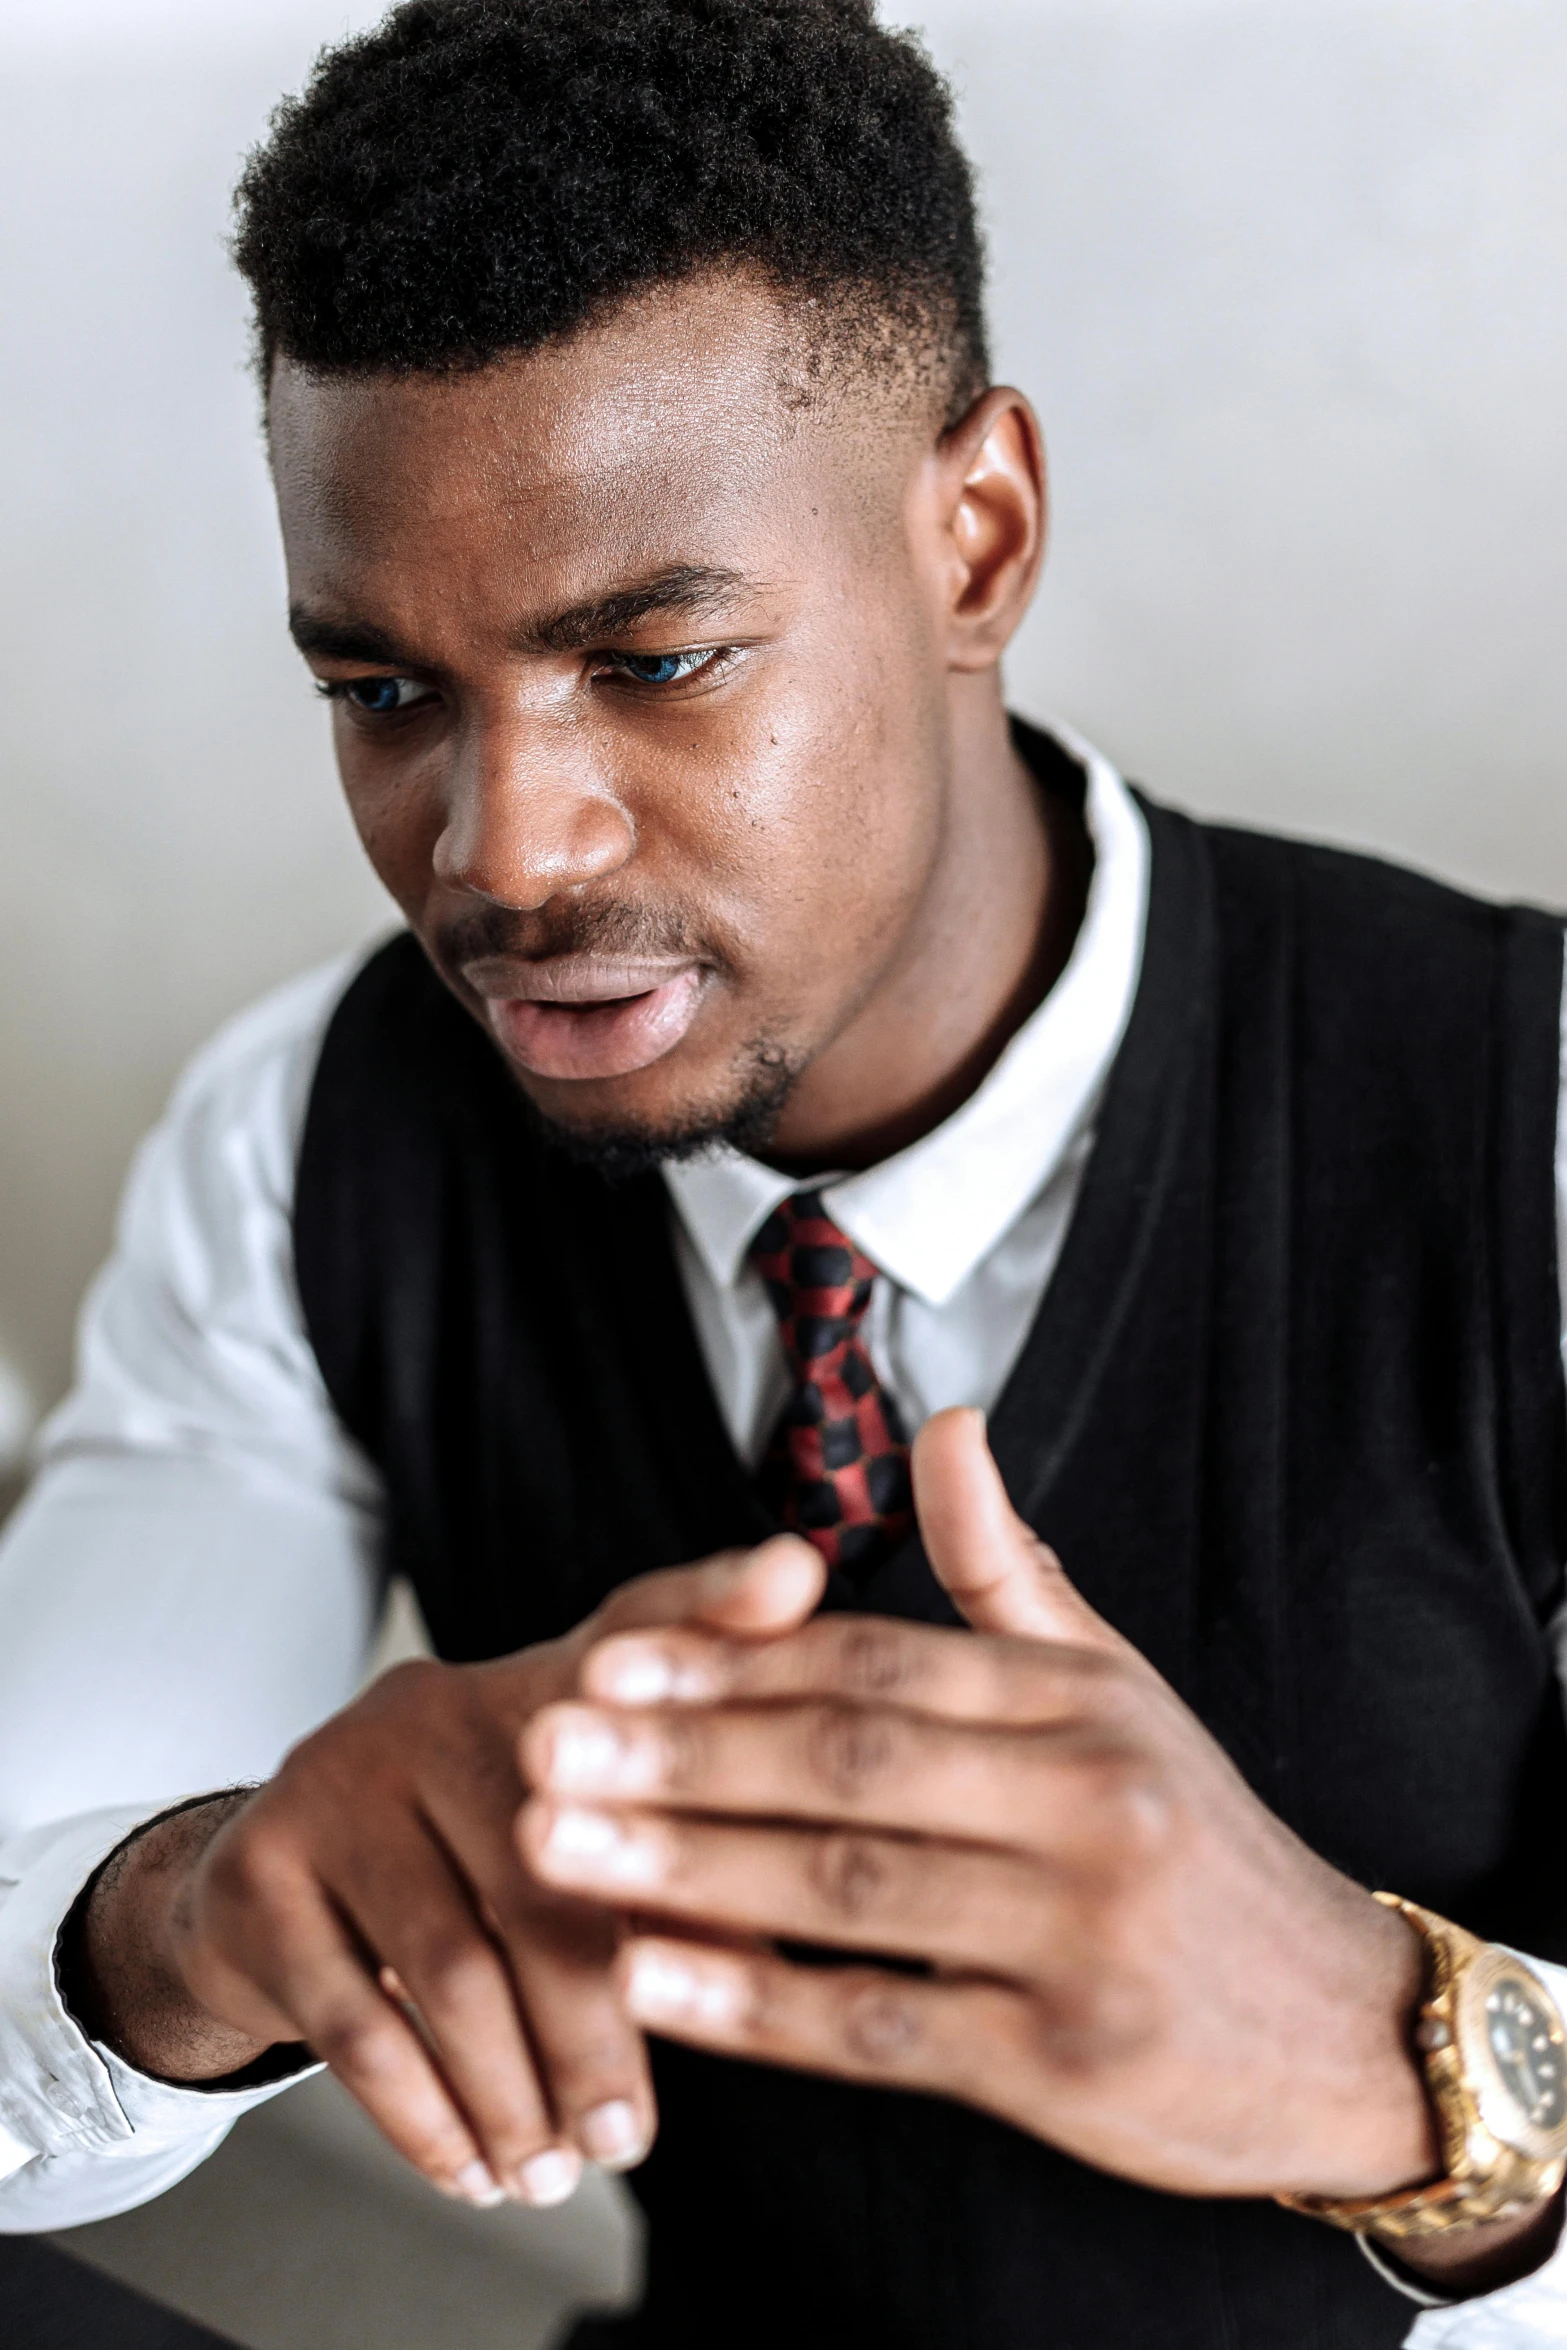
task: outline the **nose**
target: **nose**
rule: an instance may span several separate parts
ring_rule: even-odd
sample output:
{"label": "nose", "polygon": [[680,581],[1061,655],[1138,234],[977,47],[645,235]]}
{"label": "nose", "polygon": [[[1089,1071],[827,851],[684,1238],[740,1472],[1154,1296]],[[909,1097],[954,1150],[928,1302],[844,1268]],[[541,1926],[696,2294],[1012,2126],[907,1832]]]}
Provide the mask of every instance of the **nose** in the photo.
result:
{"label": "nose", "polygon": [[586,745],[568,728],[513,713],[504,721],[473,725],[467,733],[448,776],[445,821],[434,850],[434,871],[441,882],[517,910],[536,910],[557,895],[617,871],[635,852],[635,830],[629,813],[605,779],[591,768]]}

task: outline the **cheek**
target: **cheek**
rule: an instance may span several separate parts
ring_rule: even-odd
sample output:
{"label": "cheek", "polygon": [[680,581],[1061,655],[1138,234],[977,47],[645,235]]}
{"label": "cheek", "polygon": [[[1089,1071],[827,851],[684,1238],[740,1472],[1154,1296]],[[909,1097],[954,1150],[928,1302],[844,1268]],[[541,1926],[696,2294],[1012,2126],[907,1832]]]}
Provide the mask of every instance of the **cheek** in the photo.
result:
{"label": "cheek", "polygon": [[698,788],[678,795],[690,812],[685,847],[717,898],[745,911],[745,927],[768,953],[812,966],[898,927],[923,886],[938,845],[935,795],[920,784],[934,773],[932,713],[919,707],[918,696],[889,692],[879,663],[868,659],[851,675],[824,682],[807,669],[785,674],[708,745],[690,747]]}
{"label": "cheek", "polygon": [[363,847],[377,875],[406,913],[414,917],[426,897],[432,880],[432,860],[443,822],[440,780],[431,756],[396,758],[384,750],[372,751],[341,712],[333,713],[334,750],[348,808]]}

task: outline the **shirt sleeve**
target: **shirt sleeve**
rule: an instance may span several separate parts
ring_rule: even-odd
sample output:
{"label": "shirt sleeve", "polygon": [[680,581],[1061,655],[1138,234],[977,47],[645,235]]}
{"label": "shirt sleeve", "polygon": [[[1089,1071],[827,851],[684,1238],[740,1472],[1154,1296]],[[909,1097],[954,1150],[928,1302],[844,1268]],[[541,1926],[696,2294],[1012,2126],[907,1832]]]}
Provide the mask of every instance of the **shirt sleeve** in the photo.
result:
{"label": "shirt sleeve", "polygon": [[61,2000],[54,1968],[59,1929],[88,1877],[132,1828],[182,1798],[268,1776],[288,1746],[354,1693],[380,1604],[380,1493],[374,1473],[341,1431],[320,1380],[294,1291],[290,1221],[298,1139],[322,1032],[348,974],[338,965],[271,997],[218,1038],[193,1065],[131,1173],[114,1254],[84,1309],[77,1387],[43,1433],[39,1477],[0,1541],[0,2233],[55,2229],[109,2215],[158,2194],[211,2152],[237,2114],[285,2084],[233,2093],[151,2081],[84,2036]]}

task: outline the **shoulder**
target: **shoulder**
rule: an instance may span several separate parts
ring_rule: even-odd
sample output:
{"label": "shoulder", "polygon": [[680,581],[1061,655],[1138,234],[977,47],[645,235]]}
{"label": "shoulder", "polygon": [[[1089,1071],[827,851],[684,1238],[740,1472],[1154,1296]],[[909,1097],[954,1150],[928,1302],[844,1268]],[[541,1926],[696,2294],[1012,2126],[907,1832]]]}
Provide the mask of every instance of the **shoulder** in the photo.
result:
{"label": "shoulder", "polygon": [[328,1029],[342,1001],[367,966],[365,951],[355,950],[279,985],[229,1019],[193,1054],[177,1080],[170,1099],[168,1120],[177,1126],[207,1125],[214,1116],[242,1119],[265,1111],[282,1120],[281,1139],[295,1149],[315,1068]]}
{"label": "shoulder", "polygon": [[292,1228],[299,1137],[324,1034],[363,957],[351,954],[276,989],[226,1023],[194,1056],[178,1080],[164,1116],[141,1146],[124,1193],[114,1252],[92,1289],[84,1312],[77,1386],[50,1426],[48,1451],[86,1444],[136,1452],[169,1451],[290,1463],[338,1492],[359,1491],[358,1476],[333,1425],[299,1315],[293,1275]]}
{"label": "shoulder", "polygon": [[335,1013],[366,959],[354,951],[272,990],[223,1024],[195,1053],[177,1079],[163,1117],[141,1146],[124,1196],[119,1233],[121,1254],[209,1255],[222,1234],[228,1255],[241,1235],[248,1239],[258,1215],[286,1221],[291,1213],[301,1138],[320,1053]]}
{"label": "shoulder", "polygon": [[1271,973],[1278,984],[1291,984],[1302,1003],[1341,1007],[1345,1017],[1376,1017],[1379,1009],[1414,1037],[1451,1019],[1560,1024],[1563,974],[1563,915],[1537,907],[1488,899],[1377,855],[1215,822],[1195,822],[1146,801],[1157,866],[1193,858],[1205,869],[1221,964],[1229,989],[1245,996]]}
{"label": "shoulder", "polygon": [[1221,890],[1276,900],[1288,897],[1307,916],[1324,922],[1336,919],[1405,934],[1424,929],[1434,936],[1464,932],[1489,937],[1519,928],[1560,939],[1565,916],[1559,912],[1487,898],[1375,853],[1206,820],[1196,826],[1205,843]]}

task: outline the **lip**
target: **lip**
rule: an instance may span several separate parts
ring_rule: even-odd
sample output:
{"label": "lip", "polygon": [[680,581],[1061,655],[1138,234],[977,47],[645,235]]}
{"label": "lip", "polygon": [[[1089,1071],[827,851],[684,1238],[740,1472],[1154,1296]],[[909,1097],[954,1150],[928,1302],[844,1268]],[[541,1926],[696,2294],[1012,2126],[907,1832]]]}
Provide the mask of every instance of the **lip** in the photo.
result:
{"label": "lip", "polygon": [[695,1018],[705,989],[704,972],[696,965],[627,965],[562,958],[542,965],[473,965],[463,975],[482,997],[490,1030],[509,1057],[534,1077],[578,1081],[623,1077],[651,1064],[679,1045]]}

